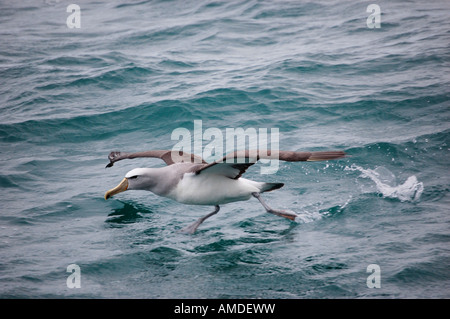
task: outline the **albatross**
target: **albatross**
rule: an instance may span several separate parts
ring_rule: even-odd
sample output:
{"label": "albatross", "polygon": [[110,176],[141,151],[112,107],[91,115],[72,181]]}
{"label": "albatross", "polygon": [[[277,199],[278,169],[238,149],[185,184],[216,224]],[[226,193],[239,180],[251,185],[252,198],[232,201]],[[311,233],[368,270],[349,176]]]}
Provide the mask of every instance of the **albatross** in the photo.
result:
{"label": "albatross", "polygon": [[272,191],[283,187],[284,183],[271,183],[254,181],[241,177],[247,169],[261,159],[273,159],[291,162],[304,161],[322,161],[342,158],[347,155],[342,151],[324,151],[310,152],[254,150],[236,151],[228,154],[219,160],[208,163],[199,156],[181,151],[163,150],[151,150],[142,152],[130,153],[115,151],[111,152],[108,157],[109,161],[105,168],[111,167],[118,161],[125,159],[146,158],[158,158],[164,161],[167,166],[156,168],[135,168],[128,172],[120,183],[114,188],[107,191],[104,196],[105,200],[119,193],[129,190],[146,190],[184,204],[199,205],[209,205],[214,206],[214,211],[200,218],[191,225],[182,229],[184,233],[193,234],[206,219],[218,213],[222,204],[239,201],[244,201],[254,197],[259,201],[267,212],[293,221],[298,216],[293,212],[272,208],[261,198],[261,193]]}

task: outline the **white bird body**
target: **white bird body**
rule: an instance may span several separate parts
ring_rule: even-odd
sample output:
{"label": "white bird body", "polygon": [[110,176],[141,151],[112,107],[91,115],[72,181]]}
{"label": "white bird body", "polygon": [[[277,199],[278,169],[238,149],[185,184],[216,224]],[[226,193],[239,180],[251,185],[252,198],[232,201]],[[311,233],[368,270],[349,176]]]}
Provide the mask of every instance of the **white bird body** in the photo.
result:
{"label": "white bird body", "polygon": [[172,191],[165,196],[183,204],[204,205],[218,205],[238,201],[242,201],[250,199],[255,192],[260,192],[264,183],[252,181],[244,178],[232,179],[222,175],[210,174],[203,174],[197,175],[194,173],[185,173],[183,177]]}

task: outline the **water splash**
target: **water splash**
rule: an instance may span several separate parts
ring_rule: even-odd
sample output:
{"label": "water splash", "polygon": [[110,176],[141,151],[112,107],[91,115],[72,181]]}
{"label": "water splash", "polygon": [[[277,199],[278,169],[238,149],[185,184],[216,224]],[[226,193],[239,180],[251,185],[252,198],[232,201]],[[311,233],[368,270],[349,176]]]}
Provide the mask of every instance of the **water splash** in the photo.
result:
{"label": "water splash", "polygon": [[297,214],[297,218],[296,216],[295,220],[298,223],[308,223],[316,221],[322,219],[322,217],[323,217],[321,213],[316,211],[312,212],[304,211],[300,213],[295,213]]}
{"label": "water splash", "polygon": [[409,176],[403,184],[398,185],[394,174],[384,167],[378,167],[375,169],[365,169],[352,163],[352,167],[346,167],[345,170],[355,171],[359,171],[362,173],[359,177],[366,178],[370,178],[375,184],[379,193],[381,193],[383,197],[390,198],[396,198],[403,202],[408,201],[418,201],[424,189],[423,183],[418,181],[416,175]]}
{"label": "water splash", "polygon": [[298,215],[294,220],[299,223],[308,223],[320,220],[325,217],[329,217],[339,213],[343,212],[344,210],[351,201],[354,196],[350,195],[347,200],[344,204],[338,205],[331,207],[319,209],[318,207],[309,211],[304,209],[302,212],[294,212]]}

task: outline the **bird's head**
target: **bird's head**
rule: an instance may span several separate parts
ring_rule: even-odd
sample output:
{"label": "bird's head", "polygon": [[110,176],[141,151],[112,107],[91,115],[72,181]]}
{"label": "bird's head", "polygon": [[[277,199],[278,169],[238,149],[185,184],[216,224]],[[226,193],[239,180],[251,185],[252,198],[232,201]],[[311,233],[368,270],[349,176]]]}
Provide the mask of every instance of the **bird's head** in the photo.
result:
{"label": "bird's head", "polygon": [[114,188],[107,191],[104,196],[105,200],[106,200],[115,195],[119,193],[123,192],[127,190],[149,190],[154,183],[151,174],[150,169],[146,168],[137,168],[130,171],[126,174],[124,179]]}

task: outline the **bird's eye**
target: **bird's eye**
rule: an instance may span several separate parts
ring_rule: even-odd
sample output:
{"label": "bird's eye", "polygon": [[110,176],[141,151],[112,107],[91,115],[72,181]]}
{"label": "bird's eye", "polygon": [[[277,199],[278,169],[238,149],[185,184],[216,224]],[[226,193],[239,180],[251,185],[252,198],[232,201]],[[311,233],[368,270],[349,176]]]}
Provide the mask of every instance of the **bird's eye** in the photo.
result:
{"label": "bird's eye", "polygon": [[129,178],[130,179],[135,179],[139,176],[136,175]]}

